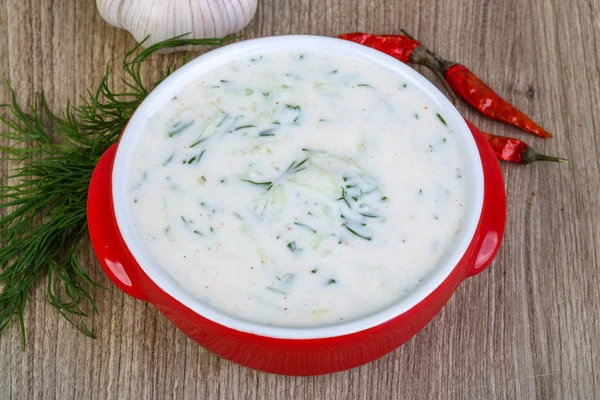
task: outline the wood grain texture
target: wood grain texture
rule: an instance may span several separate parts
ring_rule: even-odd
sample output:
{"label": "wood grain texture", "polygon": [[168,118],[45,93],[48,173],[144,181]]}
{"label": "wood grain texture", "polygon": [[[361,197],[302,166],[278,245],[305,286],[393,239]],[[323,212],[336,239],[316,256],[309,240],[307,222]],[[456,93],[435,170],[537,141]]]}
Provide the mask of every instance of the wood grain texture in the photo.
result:
{"label": "wood grain texture", "polygon": [[[567,166],[540,163],[525,167],[503,164],[508,200],[508,219],[504,245],[490,269],[464,282],[442,312],[410,342],[380,360],[356,369],[328,376],[305,378],[282,377],[252,371],[216,357],[191,342],[150,305],[131,299],[115,289],[94,291],[100,312],[89,319],[97,340],[80,335],[47,304],[43,284],[32,293],[25,317],[29,347],[23,352],[16,322],[0,335],[0,399],[405,399],[592,399],[600,397],[600,228],[600,0],[461,0],[261,0],[255,19],[243,33],[247,37],[300,33],[331,35],[357,30],[393,33],[403,27],[448,58],[461,61],[487,80],[492,87],[555,134],[555,139],[543,141],[483,118],[461,104],[461,111],[484,131],[524,138],[540,152],[569,157]],[[97,12],[93,0],[0,0],[0,78],[10,80],[23,104],[31,102],[35,93],[44,90],[55,112],[99,81],[109,60],[119,62],[133,39],[125,32],[106,25]],[[87,244],[82,251],[82,260],[96,281],[111,288]],[[150,75],[180,55],[168,55],[152,60],[146,71]],[[0,176],[3,182],[11,166],[1,161]],[[6,87],[0,86],[0,103],[9,100]],[[112,83],[118,87],[120,75],[116,74]]]}

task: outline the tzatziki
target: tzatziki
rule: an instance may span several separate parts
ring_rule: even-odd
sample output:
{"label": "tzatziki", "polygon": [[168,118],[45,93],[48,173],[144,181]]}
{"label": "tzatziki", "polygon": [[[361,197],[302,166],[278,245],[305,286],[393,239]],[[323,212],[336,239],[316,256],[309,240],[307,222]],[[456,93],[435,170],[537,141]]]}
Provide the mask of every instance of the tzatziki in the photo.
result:
{"label": "tzatziki", "polygon": [[234,59],[196,78],[145,121],[133,144],[127,174],[127,210],[139,239],[152,260],[186,292],[208,306],[241,320],[281,327],[311,327],[332,325],[355,320],[393,305],[413,291],[435,269],[453,247],[464,220],[467,197],[463,157],[452,130],[437,105],[419,89],[386,68],[348,56],[318,52],[278,51]]}

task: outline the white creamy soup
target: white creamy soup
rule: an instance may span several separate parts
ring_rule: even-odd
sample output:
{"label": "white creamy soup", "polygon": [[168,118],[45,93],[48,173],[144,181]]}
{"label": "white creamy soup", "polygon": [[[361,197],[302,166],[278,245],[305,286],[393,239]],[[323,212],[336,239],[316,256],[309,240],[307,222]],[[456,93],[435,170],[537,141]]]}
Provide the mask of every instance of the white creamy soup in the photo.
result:
{"label": "white creamy soup", "polygon": [[129,164],[127,211],[145,251],[182,289],[205,304],[241,320],[282,327],[311,327],[332,325],[354,320],[384,309],[410,294],[442,261],[457,241],[467,206],[467,179],[463,179],[464,160],[452,130],[435,104],[417,88],[386,68],[346,56],[312,52],[271,52],[233,60],[195,79],[146,121],[134,144]]}

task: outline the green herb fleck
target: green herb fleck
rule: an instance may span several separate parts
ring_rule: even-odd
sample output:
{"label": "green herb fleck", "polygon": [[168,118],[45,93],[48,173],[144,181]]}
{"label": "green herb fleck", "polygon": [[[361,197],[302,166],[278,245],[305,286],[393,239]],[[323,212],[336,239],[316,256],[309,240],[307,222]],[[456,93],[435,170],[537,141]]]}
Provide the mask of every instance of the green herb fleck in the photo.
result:
{"label": "green herb fleck", "polygon": [[307,168],[305,167],[307,166],[302,166],[310,159],[308,158],[307,158],[302,161],[298,163],[297,161],[292,162],[292,163],[288,168],[285,173],[297,173]]}
{"label": "green herb fleck", "polygon": [[271,128],[273,129],[267,129],[260,132],[259,132],[258,136],[261,137],[275,136],[275,134],[273,132],[277,129]]}
{"label": "green herb fleck", "polygon": [[254,94],[254,90],[251,88],[246,88],[245,91],[246,96],[250,96]]}
{"label": "green herb fleck", "polygon": [[266,289],[271,291],[285,296],[287,293],[281,290],[268,286],[267,285]]}
{"label": "green herb fleck", "polygon": [[301,109],[300,105],[296,105],[286,104],[286,106],[288,109],[299,110]]}
{"label": "green herb fleck", "polygon": [[440,115],[442,114],[436,113],[437,118],[446,126],[447,126],[447,124],[443,117]]}
{"label": "green herb fleck", "polygon": [[385,196],[381,198],[381,201],[388,201],[389,199]]}
{"label": "green herb fleck", "polygon": [[256,125],[249,124],[247,125],[240,126],[236,128],[235,127],[235,131],[241,130],[243,129],[254,128],[255,126]]}
{"label": "green herb fleck", "polygon": [[315,269],[311,270],[312,275],[313,274],[316,274],[318,270],[316,267]]}
{"label": "green herb fleck", "polygon": [[193,144],[188,147],[191,148],[192,148],[198,145],[203,142],[206,138],[203,138],[199,140],[198,141],[193,143]]}
{"label": "green herb fleck", "polygon": [[[199,163],[203,156],[205,152],[204,150],[198,155],[193,157],[187,161],[187,164],[191,164],[195,161],[196,164]],[[186,163],[185,160],[184,163]]]}
{"label": "green herb fleck", "polygon": [[287,247],[293,252],[297,251],[298,247],[297,249],[296,242],[294,241],[287,243]]}
{"label": "green herb fleck", "polygon": [[366,213],[358,213],[361,215],[367,218],[379,218],[379,216],[375,215],[376,214]]}
{"label": "green herb fleck", "polygon": [[192,125],[194,121],[191,121],[184,123],[181,121],[178,122],[172,125],[172,130],[168,133],[168,137],[173,137],[181,133]]}
{"label": "green herb fleck", "polygon": [[339,200],[343,200],[346,204],[347,206],[351,208],[351,206],[346,196],[346,192],[344,188],[340,188],[342,189],[342,193],[340,198],[336,199],[339,201]]}
{"label": "green herb fleck", "polygon": [[222,126],[227,119],[229,118],[229,114],[225,113],[223,116],[223,117],[220,122],[216,125],[217,128]]}
{"label": "green herb fleck", "polygon": [[360,83],[362,84],[358,84],[355,86],[360,87],[367,87],[372,88],[372,86],[368,84]]}
{"label": "green herb fleck", "polygon": [[245,219],[245,218],[242,217],[239,213],[235,212],[232,215],[238,219],[242,221],[246,220]]}
{"label": "green herb fleck", "polygon": [[163,166],[166,166],[172,161],[174,157],[174,153],[172,153],[163,164]]}
{"label": "green herb fleck", "polygon": [[371,241],[372,239],[373,238],[368,236],[362,235],[360,234],[355,231],[351,228],[346,225],[344,225],[346,229],[356,236],[368,241]]}
{"label": "green herb fleck", "polygon": [[317,230],[303,223],[298,222],[294,222],[294,226],[295,225],[305,228],[314,233],[317,233]]}
{"label": "green herb fleck", "polygon": [[329,279],[327,283],[328,285],[335,284],[336,282],[336,280],[334,279]]}
{"label": "green herb fleck", "polygon": [[247,182],[252,184],[265,187],[267,191],[271,189],[273,187],[273,183],[271,182],[256,182],[251,180],[243,179],[242,180],[243,182]]}

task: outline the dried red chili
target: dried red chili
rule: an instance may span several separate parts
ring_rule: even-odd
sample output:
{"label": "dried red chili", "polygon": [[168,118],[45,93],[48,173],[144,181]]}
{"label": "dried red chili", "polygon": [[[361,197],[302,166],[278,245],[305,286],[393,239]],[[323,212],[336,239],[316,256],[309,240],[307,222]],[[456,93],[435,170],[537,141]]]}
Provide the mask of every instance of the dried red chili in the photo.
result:
{"label": "dried red chili", "polygon": [[514,126],[534,135],[544,138],[550,138],[553,136],[545,130],[523,113],[501,97],[466,67],[462,65],[442,60],[441,62],[444,76],[449,85],[456,94],[481,113],[488,117]]}
{"label": "dried red chili", "polygon": [[487,133],[482,133],[492,147],[498,159],[515,163],[524,164],[529,164],[538,161],[547,161],[564,163],[568,162],[566,159],[548,156],[536,153],[528,144],[520,140],[503,136],[499,136]]}
{"label": "dried red chili", "polygon": [[355,42],[367,46],[371,47],[392,56],[403,62],[417,62],[411,57],[415,57],[412,54],[415,49],[420,46],[420,43],[413,39],[402,35],[380,35],[356,32],[339,35],[338,38]]}

